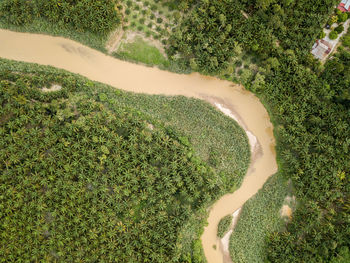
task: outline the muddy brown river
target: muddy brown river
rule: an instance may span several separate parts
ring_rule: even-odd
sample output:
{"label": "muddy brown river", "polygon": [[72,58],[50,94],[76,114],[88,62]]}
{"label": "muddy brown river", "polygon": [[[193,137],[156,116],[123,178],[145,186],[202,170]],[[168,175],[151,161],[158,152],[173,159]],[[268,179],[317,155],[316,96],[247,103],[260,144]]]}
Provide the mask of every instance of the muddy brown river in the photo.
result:
{"label": "muddy brown river", "polygon": [[[139,93],[173,95],[182,95],[206,100],[217,107],[226,114],[236,119],[245,130],[251,142],[252,156],[251,164],[240,188],[232,194],[228,194],[219,199],[210,209],[208,224],[201,238],[204,250],[208,263],[221,263],[225,261],[223,252],[220,248],[220,241],[216,236],[216,231],[219,220],[227,214],[231,214],[239,208],[260,189],[268,178],[277,171],[277,167],[275,155],[275,142],[273,134],[273,128],[266,110],[257,97],[240,86],[227,81],[194,73],[189,75],[177,74],[127,62],[116,59],[78,43],[64,38],[35,34],[13,32],[0,29],[0,57],[20,61],[49,65],[82,75],[90,79],[104,83],[120,89]],[[212,248],[215,244],[217,249]]]}

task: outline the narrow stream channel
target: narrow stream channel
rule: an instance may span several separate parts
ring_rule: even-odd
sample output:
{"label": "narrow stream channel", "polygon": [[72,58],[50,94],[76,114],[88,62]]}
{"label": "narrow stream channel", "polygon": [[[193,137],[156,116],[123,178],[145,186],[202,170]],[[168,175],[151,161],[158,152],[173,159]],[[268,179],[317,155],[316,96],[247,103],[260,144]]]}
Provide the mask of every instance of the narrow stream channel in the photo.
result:
{"label": "narrow stream channel", "polygon": [[[97,81],[125,90],[139,93],[173,95],[183,95],[189,97],[193,97],[205,100],[216,106],[227,114],[231,114],[254,140],[256,138],[258,147],[254,147],[251,164],[240,188],[232,194],[227,194],[221,198],[211,207],[207,226],[201,238],[204,250],[208,263],[224,263],[224,253],[219,249],[219,239],[215,236],[218,223],[223,216],[231,214],[239,208],[260,189],[268,178],[277,171],[277,166],[275,152],[275,140],[273,136],[273,128],[266,110],[257,97],[238,85],[212,77],[203,76],[196,73],[188,75],[177,74],[127,62],[116,59],[78,43],[64,38],[35,34],[13,32],[0,29],[0,57],[20,61],[49,65],[82,75],[92,80]],[[215,244],[217,249],[212,248]]]}

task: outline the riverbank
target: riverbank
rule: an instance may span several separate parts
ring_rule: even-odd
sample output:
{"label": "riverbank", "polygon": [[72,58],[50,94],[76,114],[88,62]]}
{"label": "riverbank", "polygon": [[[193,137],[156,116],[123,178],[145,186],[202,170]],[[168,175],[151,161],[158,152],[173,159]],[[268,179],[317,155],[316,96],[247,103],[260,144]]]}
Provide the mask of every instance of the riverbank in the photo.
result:
{"label": "riverbank", "polygon": [[125,90],[139,93],[171,95],[181,95],[219,103],[238,115],[242,119],[247,130],[256,137],[261,149],[261,155],[252,162],[240,188],[232,194],[227,194],[212,206],[208,220],[208,224],[202,236],[202,243],[205,254],[209,263],[217,263],[222,262],[222,253],[212,247],[219,243],[216,234],[216,228],[219,221],[223,216],[232,213],[240,207],[261,188],[266,180],[277,171],[275,147],[275,141],[273,135],[273,128],[266,110],[257,97],[240,86],[227,81],[220,80],[212,77],[203,76],[199,74],[181,75],[133,64],[107,56],[95,50],[86,47],[73,41],[58,37],[12,32],[0,29],[0,37],[3,41],[0,50],[0,56],[4,58],[53,66],[80,74],[94,80]]}

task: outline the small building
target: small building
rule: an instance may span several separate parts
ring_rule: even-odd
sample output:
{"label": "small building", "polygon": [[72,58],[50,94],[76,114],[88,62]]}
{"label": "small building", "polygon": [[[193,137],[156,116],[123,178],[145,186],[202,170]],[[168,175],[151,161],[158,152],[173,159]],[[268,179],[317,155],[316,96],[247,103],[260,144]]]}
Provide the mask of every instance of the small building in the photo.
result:
{"label": "small building", "polygon": [[314,45],[313,45],[311,53],[317,58],[321,60],[325,59],[330,53],[332,49],[332,45],[330,43],[323,39],[319,40],[318,39]]}
{"label": "small building", "polygon": [[350,10],[350,0],[342,0],[340,4],[339,4],[337,8],[343,12],[349,12]]}

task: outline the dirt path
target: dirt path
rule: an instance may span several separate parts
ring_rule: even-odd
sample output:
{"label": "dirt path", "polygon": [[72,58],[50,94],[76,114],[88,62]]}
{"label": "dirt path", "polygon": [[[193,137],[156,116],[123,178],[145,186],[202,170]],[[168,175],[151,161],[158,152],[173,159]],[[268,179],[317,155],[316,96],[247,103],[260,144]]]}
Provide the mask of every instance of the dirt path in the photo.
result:
{"label": "dirt path", "polygon": [[209,263],[218,263],[223,262],[223,254],[220,249],[214,250],[213,245],[219,248],[220,241],[215,234],[219,220],[227,214],[231,214],[239,208],[260,189],[268,178],[278,170],[275,157],[275,141],[273,135],[273,128],[266,110],[257,97],[247,91],[241,86],[212,77],[204,76],[197,74],[184,75],[163,71],[156,68],[147,67],[118,60],[73,41],[64,38],[33,34],[13,32],[0,29],[0,57],[21,61],[50,65],[83,75],[90,79],[108,84],[121,89],[140,93],[174,95],[181,95],[203,99],[217,106],[221,105],[223,111],[235,117],[239,123],[247,132],[258,147],[253,155],[251,164],[240,188],[232,194],[227,194],[220,199],[211,207],[207,226],[202,236],[202,242],[205,254]]}
{"label": "dirt path", "polygon": [[118,28],[113,32],[112,33],[109,38],[106,44],[106,48],[109,54],[110,54],[117,50],[121,42],[122,36],[123,38],[124,31],[121,27],[119,28]]}

